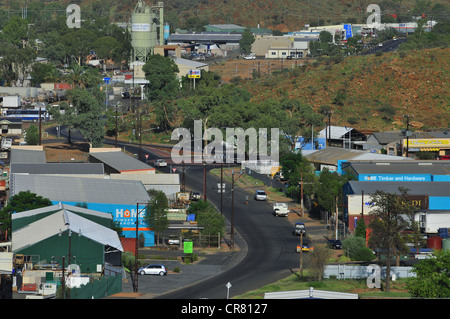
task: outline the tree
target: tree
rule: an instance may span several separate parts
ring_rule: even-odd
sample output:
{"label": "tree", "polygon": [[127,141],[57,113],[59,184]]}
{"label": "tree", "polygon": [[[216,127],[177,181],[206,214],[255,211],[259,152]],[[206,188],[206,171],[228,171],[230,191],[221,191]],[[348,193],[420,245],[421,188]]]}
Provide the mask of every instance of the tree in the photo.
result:
{"label": "tree", "polygon": [[407,283],[408,290],[412,297],[419,298],[450,298],[450,252],[447,250],[436,250],[430,258],[427,258],[412,266],[411,272],[416,274],[416,277],[410,278]]}
{"label": "tree", "polygon": [[79,129],[86,141],[94,147],[99,147],[103,145],[103,140],[105,133],[105,125],[102,113],[102,104],[101,95],[94,90],[86,90],[74,89],[69,91],[68,92],[68,98],[73,106],[69,106],[69,104],[65,102],[61,104],[61,109],[64,110],[64,114],[58,110],[51,111],[51,114],[55,117],[55,121],[68,127],[69,133],[68,141],[71,143],[70,129]]}
{"label": "tree", "polygon": [[8,233],[11,233],[11,214],[35,209],[49,206],[53,205],[51,200],[38,195],[29,191],[22,191],[17,194],[13,195],[10,199],[8,205],[0,210],[0,230],[4,231],[8,231]]}
{"label": "tree", "polygon": [[201,200],[191,204],[188,210],[189,214],[195,214],[195,218],[198,224],[198,226],[203,227],[202,234],[207,235],[217,235],[219,232],[222,236],[224,234],[225,220],[223,216],[219,214],[215,208],[208,202]]}
{"label": "tree", "polygon": [[[154,229],[154,230],[157,235],[162,233],[167,229],[169,225],[169,221],[167,217],[168,200],[164,192],[157,190],[150,189],[148,192],[151,197],[151,199],[145,214],[144,219],[148,226]],[[156,242],[158,243],[158,239]]]}
{"label": "tree", "polygon": [[243,31],[241,39],[239,42],[239,48],[241,53],[243,54],[247,54],[251,53],[251,49],[253,42],[254,44],[255,39],[249,28],[248,28]]}
{"label": "tree", "polygon": [[147,96],[150,101],[159,100],[165,100],[174,98],[178,92],[179,88],[179,83],[177,76],[179,69],[172,58],[168,57],[164,57],[158,54],[149,57],[142,69],[145,74],[145,78],[150,82],[147,84],[148,90]]}
{"label": "tree", "polygon": [[25,140],[28,145],[38,145],[39,141],[39,132],[38,128],[34,125],[29,125],[31,126],[27,129],[26,134]]}
{"label": "tree", "polygon": [[405,231],[411,229],[414,221],[414,208],[407,197],[407,190],[399,186],[399,192],[395,194],[387,193],[383,191],[377,191],[371,195],[371,204],[374,208],[370,213],[374,218],[370,224],[371,232],[369,240],[369,245],[379,249],[381,253],[386,255],[386,291],[389,292],[390,286],[390,265],[392,256],[400,253],[405,250],[405,242],[401,234]]}
{"label": "tree", "polygon": [[331,254],[331,250],[325,246],[317,246],[311,254],[309,262],[311,267],[310,266],[312,273],[314,273],[317,277],[317,281],[321,281],[323,276],[324,270],[324,266],[326,265],[327,261]]}

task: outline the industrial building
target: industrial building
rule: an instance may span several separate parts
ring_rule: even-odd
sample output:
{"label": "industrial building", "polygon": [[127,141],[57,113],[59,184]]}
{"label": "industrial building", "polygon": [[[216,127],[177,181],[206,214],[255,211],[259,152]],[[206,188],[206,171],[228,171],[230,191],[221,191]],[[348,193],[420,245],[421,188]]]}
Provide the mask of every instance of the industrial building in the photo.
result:
{"label": "industrial building", "polygon": [[121,253],[123,249],[117,232],[113,230],[113,220],[111,214],[96,211],[69,205],[58,204],[51,206],[12,214],[12,249],[14,253],[26,255],[25,267],[31,270],[34,266],[51,268],[61,264],[64,255],[66,266],[75,263],[79,265],[82,273],[93,273],[102,271],[106,262],[114,266],[121,267]]}
{"label": "industrial building", "polygon": [[417,208],[415,219],[421,223],[420,227],[424,233],[428,235],[437,233],[438,227],[427,226],[426,220],[441,220],[441,228],[449,228],[450,224],[446,221],[450,219],[450,166],[444,161],[355,161],[342,162],[342,172],[352,174],[356,180],[348,182],[344,187],[344,193],[346,201],[344,205],[344,219],[348,225],[348,230],[353,231],[358,219],[363,217],[367,224],[370,220],[370,212],[373,208],[370,195],[378,190],[388,193],[399,194],[399,187],[405,188],[413,206]]}

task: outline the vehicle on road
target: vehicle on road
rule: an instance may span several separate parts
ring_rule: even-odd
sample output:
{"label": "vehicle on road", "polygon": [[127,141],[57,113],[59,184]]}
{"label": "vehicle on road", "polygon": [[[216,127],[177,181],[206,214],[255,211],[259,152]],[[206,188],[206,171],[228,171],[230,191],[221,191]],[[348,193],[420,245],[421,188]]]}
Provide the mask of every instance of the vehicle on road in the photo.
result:
{"label": "vehicle on road", "polygon": [[312,246],[307,245],[303,245],[302,249],[301,247],[300,249],[300,245],[297,245],[296,251],[299,252],[302,250],[304,252],[310,252],[314,250],[314,247]]}
{"label": "vehicle on road", "polygon": [[331,247],[331,248],[336,249],[342,249],[342,244],[341,240],[335,239],[330,239],[329,238],[328,243]]}
{"label": "vehicle on road", "polygon": [[306,228],[305,224],[300,222],[296,222],[293,229],[293,235],[295,236],[306,235]]}
{"label": "vehicle on road", "polygon": [[138,272],[141,275],[158,275],[163,276],[167,275],[167,270],[165,266],[160,264],[151,264],[147,266],[139,269]]}
{"label": "vehicle on road", "polygon": [[180,243],[180,239],[175,235],[170,235],[167,241],[168,246],[169,245],[179,245]]}
{"label": "vehicle on road", "polygon": [[249,60],[255,60],[256,58],[255,54],[253,53],[248,54],[250,55],[244,56],[244,59]]}
{"label": "vehicle on road", "polygon": [[201,197],[200,192],[192,191],[190,195],[191,200],[196,201],[200,200]]}
{"label": "vehicle on road", "polygon": [[165,167],[167,166],[167,162],[163,159],[158,159],[154,162],[154,166],[159,167]]}
{"label": "vehicle on road", "polygon": [[288,204],[286,203],[274,203],[273,206],[273,212],[275,216],[284,216],[284,217],[288,216],[289,212]]}
{"label": "vehicle on road", "polygon": [[261,190],[256,190],[254,198],[256,199],[254,200],[258,200],[265,201],[267,200],[267,193],[266,195],[265,191]]}

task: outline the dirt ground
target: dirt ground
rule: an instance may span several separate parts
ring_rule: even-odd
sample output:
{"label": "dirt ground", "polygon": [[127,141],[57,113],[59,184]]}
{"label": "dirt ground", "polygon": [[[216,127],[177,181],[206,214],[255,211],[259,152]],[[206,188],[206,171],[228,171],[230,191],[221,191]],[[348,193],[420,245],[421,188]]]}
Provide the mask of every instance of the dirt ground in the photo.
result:
{"label": "dirt ground", "polygon": [[279,71],[283,69],[292,69],[303,64],[306,60],[300,59],[287,60],[279,59],[274,60],[264,59],[247,60],[242,59],[238,60],[229,60],[219,63],[210,65],[209,70],[219,74],[224,81],[228,81],[235,77],[239,77],[242,79],[251,79],[254,72],[258,72],[262,75],[269,74],[275,71]]}
{"label": "dirt ground", "polygon": [[89,151],[89,144],[82,142],[75,142],[71,144],[67,143],[67,141],[63,140],[61,142],[55,143],[42,143],[43,147],[46,154],[46,158],[47,162],[56,162],[60,163],[67,162],[87,162],[87,155]]}

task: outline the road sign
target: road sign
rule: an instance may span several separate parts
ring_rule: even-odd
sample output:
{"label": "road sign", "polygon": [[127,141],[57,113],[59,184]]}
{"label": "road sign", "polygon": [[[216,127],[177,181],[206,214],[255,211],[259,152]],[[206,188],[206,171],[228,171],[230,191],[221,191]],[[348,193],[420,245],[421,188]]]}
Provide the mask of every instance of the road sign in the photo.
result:
{"label": "road sign", "polygon": [[189,254],[193,253],[193,242],[191,241],[184,241],[184,252],[185,254]]}
{"label": "road sign", "polygon": [[224,193],[225,191],[225,183],[220,183],[216,184],[218,185],[218,193]]}
{"label": "road sign", "polygon": [[201,70],[197,70],[196,69],[192,70],[189,70],[188,77],[191,78],[200,78],[201,74]]}
{"label": "road sign", "polygon": [[229,299],[229,291],[231,287],[232,286],[230,282],[228,282],[226,286],[227,290],[227,299]]}

